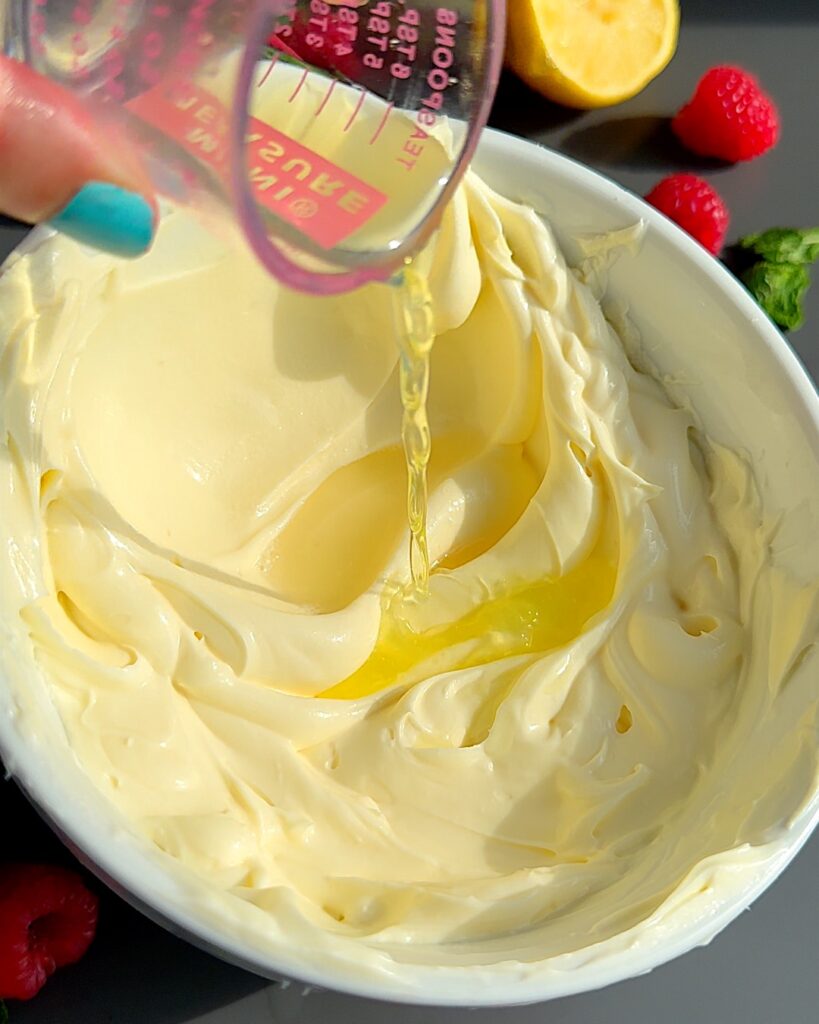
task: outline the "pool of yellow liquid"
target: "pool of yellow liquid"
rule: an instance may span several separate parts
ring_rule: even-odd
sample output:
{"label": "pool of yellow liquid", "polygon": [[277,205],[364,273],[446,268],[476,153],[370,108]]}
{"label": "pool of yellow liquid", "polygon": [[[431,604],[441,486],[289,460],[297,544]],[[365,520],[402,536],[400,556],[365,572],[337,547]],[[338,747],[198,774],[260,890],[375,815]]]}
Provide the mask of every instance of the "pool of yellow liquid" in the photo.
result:
{"label": "pool of yellow liquid", "polygon": [[419,632],[413,630],[408,621],[407,603],[418,599],[413,593],[396,594],[385,604],[378,638],[372,654],[360,668],[339,683],[319,694],[323,698],[351,700],[366,697],[398,683],[404,674],[446,651],[452,651],[452,658],[436,664],[435,671],[461,670],[517,655],[541,653],[563,646],[578,636],[589,621],[609,604],[614,594],[617,574],[618,554],[613,528],[610,524],[601,533],[592,551],[583,561],[562,576],[514,586],[506,585],[468,614],[446,625]]}

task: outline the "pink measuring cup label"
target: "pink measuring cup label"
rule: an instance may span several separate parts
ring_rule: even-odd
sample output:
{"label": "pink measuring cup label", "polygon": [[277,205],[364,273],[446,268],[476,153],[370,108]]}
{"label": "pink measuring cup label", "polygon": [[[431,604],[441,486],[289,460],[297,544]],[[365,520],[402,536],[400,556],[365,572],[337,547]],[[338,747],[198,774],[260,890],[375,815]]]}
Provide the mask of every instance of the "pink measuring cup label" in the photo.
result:
{"label": "pink measuring cup label", "polygon": [[[246,130],[248,180],[255,200],[326,250],[337,246],[370,220],[387,202],[388,196],[341,167],[257,118],[248,117]],[[218,99],[199,86],[180,78],[162,83],[127,102],[128,109],[142,120],[160,129],[199,161],[209,165],[224,178],[228,169],[229,126],[227,113]]]}

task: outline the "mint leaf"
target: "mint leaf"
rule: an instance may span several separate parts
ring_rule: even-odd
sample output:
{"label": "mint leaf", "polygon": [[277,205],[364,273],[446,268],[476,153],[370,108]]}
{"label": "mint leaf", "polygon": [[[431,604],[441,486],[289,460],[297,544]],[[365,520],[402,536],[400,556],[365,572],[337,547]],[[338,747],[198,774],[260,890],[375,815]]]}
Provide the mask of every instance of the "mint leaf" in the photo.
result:
{"label": "mint leaf", "polygon": [[8,1010],[4,1002],[0,999],[0,1024],[8,1024],[9,1020]]}
{"label": "mint leaf", "polygon": [[791,228],[773,228],[761,233],[747,236],[738,242],[741,247],[754,253],[763,260],[778,263],[802,264],[814,262],[819,256],[819,228],[803,230]]}
{"label": "mint leaf", "polygon": [[778,263],[762,260],[742,274],[743,282],[769,317],[783,330],[795,330],[802,325],[804,318],[802,299],[810,284],[810,279],[806,269],[802,264]]}
{"label": "mint leaf", "polygon": [[298,58],[287,53],[276,47],[267,46],[264,50],[263,55],[263,59],[270,60],[276,58],[279,62],[304,67],[305,63]]}

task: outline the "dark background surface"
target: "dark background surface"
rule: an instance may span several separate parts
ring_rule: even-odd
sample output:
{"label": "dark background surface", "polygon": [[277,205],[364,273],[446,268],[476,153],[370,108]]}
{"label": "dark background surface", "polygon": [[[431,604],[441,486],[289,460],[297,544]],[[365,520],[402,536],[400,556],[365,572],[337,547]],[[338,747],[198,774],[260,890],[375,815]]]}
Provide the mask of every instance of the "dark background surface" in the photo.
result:
{"label": "dark background surface", "polygon": [[[498,1011],[453,1011],[391,1006],[290,986],[276,986],[219,962],[159,929],[113,896],[103,891],[99,935],[84,962],[55,976],[33,1003],[11,1005],[12,1024],[345,1024],[490,1024],[775,1024],[816,1024],[819,1020],[819,835],[815,835],[788,870],[756,904],[712,943],[644,977],[597,992],[527,1008]],[[819,225],[819,0],[683,0],[683,26],[678,54],[667,70],[643,94],[615,109],[579,114],[548,104],[508,76],[503,79],[491,124],[558,149],[598,169],[638,193],[645,193],[660,176],[683,168],[703,174],[722,192],[732,212],[731,239],[774,225]],[[691,158],[674,143],[666,119],[687,99],[697,78],[709,65],[739,63],[759,75],[783,113],[783,139],[775,151],[752,163],[730,168]],[[70,862],[70,858],[10,783],[0,783],[0,858]],[[815,379],[819,374],[819,284],[809,296],[807,325],[790,340]],[[0,223],[0,256],[21,239],[22,229]]]}

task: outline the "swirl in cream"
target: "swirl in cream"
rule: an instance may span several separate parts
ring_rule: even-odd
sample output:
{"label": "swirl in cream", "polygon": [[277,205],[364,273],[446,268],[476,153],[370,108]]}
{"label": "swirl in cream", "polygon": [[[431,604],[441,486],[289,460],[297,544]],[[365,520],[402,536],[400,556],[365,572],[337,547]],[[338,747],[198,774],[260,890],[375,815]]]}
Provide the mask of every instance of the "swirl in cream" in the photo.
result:
{"label": "swirl in cream", "polygon": [[[671,905],[691,872],[760,839],[797,809],[816,781],[816,747],[803,737],[776,749],[764,771],[745,749],[758,720],[777,717],[790,667],[816,636],[816,589],[794,584],[768,564],[764,521],[748,467],[738,456],[711,443],[650,375],[635,369],[590,288],[567,265],[548,228],[532,211],[502,198],[470,175],[424,259],[435,301],[437,338],[432,357],[429,545],[436,570],[424,603],[404,597],[409,570],[397,360],[389,290],[381,285],[321,301],[284,292],[243,253],[225,249],[178,213],[167,218],[155,253],[127,266],[55,238],[13,264],[2,279],[5,541],[17,554],[2,610],[29,639],[80,764],[132,826],[222,896],[232,915],[263,922],[270,941],[318,946],[366,971],[404,960],[432,964],[538,962],[619,934]],[[766,798],[765,771],[779,782]]]}

